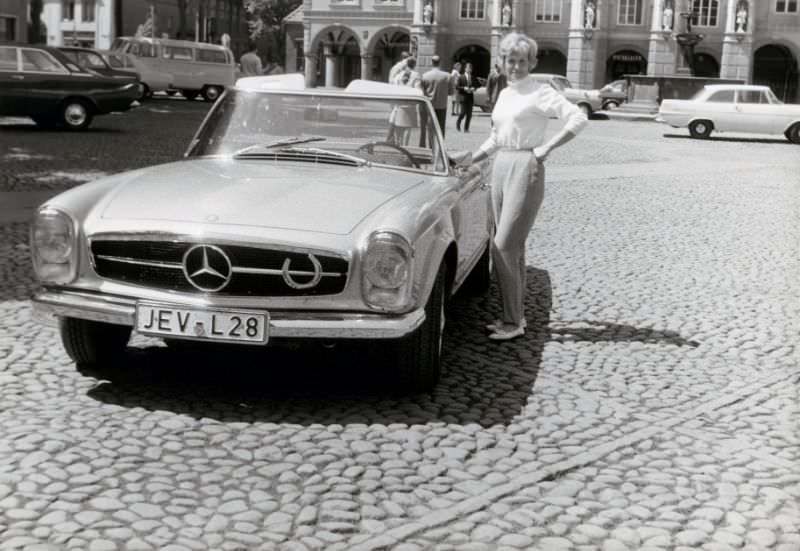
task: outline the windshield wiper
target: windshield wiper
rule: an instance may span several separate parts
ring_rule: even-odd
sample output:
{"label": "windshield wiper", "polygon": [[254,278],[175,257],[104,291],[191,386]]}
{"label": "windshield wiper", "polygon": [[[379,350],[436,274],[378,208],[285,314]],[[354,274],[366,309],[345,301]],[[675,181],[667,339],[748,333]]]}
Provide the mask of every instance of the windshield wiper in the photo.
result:
{"label": "windshield wiper", "polygon": [[288,138],[264,144],[252,144],[234,152],[232,156],[235,157],[254,149],[267,149],[311,142],[325,141],[326,138],[317,136],[305,137],[296,136],[296,137]]}

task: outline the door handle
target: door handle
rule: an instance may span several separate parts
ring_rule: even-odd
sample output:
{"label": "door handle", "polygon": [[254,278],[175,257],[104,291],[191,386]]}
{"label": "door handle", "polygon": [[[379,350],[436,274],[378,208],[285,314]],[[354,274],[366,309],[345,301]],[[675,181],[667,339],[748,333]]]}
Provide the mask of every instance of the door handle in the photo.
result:
{"label": "door handle", "polygon": [[11,75],[10,77],[11,79],[20,80],[24,80],[24,75]]}

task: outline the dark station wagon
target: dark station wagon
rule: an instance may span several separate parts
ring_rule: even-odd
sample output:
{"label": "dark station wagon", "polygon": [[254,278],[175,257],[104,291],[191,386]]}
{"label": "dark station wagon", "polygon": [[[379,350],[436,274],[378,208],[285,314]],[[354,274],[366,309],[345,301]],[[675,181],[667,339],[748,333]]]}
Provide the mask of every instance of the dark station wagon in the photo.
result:
{"label": "dark station wagon", "polygon": [[37,125],[44,127],[61,127],[71,130],[82,130],[90,125],[94,116],[129,109],[140,94],[139,85],[135,77],[127,78],[116,78],[104,76],[78,66],[56,48],[38,45],[0,43],[0,116],[26,116],[32,118]]}

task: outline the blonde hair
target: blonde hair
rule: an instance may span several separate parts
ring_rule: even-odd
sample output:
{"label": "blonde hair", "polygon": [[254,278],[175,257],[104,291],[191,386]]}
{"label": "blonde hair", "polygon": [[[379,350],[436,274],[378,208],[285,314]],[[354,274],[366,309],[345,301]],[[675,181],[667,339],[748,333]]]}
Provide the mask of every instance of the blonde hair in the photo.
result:
{"label": "blonde hair", "polygon": [[502,39],[499,45],[499,53],[504,63],[507,56],[512,53],[526,55],[530,64],[534,64],[537,60],[538,46],[535,40],[522,33],[515,32],[511,32]]}

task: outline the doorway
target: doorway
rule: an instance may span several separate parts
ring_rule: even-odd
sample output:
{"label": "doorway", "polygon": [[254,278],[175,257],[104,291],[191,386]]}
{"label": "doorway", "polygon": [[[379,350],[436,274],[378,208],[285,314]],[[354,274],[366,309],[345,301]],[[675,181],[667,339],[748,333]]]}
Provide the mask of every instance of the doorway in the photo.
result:
{"label": "doorway", "polygon": [[473,67],[473,74],[477,77],[485,79],[487,78],[491,68],[491,55],[489,50],[479,45],[468,45],[457,50],[453,57],[453,63],[457,62],[461,62],[462,70],[466,62],[472,63]]}
{"label": "doorway", "polygon": [[753,61],[753,84],[768,85],[783,102],[798,102],[798,62],[788,48],[782,45],[770,44],[756,50]]}

